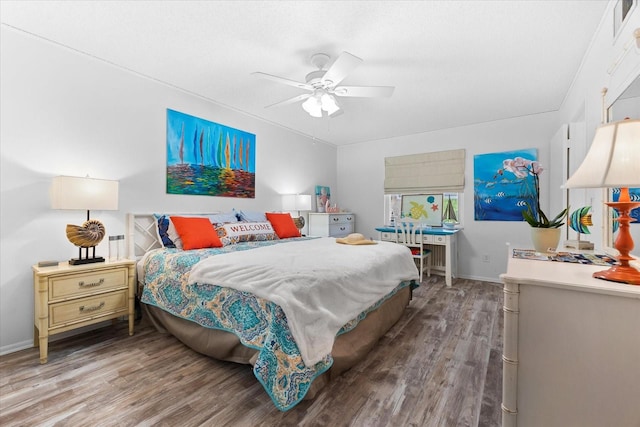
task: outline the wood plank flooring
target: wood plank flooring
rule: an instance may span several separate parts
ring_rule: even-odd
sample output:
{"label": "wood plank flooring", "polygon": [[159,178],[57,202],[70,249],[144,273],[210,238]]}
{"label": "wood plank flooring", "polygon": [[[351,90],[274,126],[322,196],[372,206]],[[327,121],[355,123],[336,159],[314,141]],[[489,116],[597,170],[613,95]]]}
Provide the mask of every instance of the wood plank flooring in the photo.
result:
{"label": "wood plank flooring", "polygon": [[325,387],[313,401],[304,401],[288,412],[278,411],[253,374],[250,366],[217,361],[194,352],[169,335],[160,334],[143,319],[136,327],[135,336],[128,337],[126,322],[51,343],[48,364],[39,365],[37,349],[29,349],[0,357],[0,426],[374,426],[499,426],[501,414],[502,346],[502,290],[501,285],[458,279],[447,289],[441,276],[433,276],[416,289],[413,300],[401,319],[380,341],[368,358]]}

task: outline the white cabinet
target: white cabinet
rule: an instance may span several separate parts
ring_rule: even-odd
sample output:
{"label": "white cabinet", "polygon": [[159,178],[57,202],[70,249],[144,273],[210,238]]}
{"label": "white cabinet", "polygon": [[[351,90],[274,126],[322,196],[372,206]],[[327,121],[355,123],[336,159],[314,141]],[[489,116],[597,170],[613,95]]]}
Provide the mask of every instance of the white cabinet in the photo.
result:
{"label": "white cabinet", "polygon": [[640,287],[592,278],[592,273],[608,267],[510,258],[507,273],[501,276],[504,283],[504,325],[502,426],[506,427],[553,426],[640,426]]}
{"label": "white cabinet", "polygon": [[355,228],[355,215],[351,213],[309,213],[309,236],[334,237],[344,237],[354,232]]}

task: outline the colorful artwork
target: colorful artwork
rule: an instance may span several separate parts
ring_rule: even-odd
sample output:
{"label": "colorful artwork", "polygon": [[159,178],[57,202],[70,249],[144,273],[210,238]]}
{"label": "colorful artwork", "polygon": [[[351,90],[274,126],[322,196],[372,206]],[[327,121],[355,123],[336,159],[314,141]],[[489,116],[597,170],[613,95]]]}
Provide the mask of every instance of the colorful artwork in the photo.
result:
{"label": "colorful artwork", "polygon": [[523,221],[522,211],[527,209],[527,205],[536,210],[536,196],[534,179],[533,175],[518,176],[504,168],[504,164],[519,157],[533,161],[537,160],[537,149],[527,149],[523,150],[474,155],[474,219],[481,221]]}
{"label": "colorful artwork", "polygon": [[[632,202],[640,202],[640,188],[629,188],[629,197]],[[634,219],[635,221],[630,222],[630,225],[636,224],[640,224],[640,208],[636,208],[630,212],[630,217]],[[612,201],[616,203],[619,199],[620,193],[620,188],[613,188],[612,191]],[[616,228],[614,232],[618,229]]]}
{"label": "colorful artwork", "polygon": [[321,213],[325,213],[327,208],[330,204],[330,197],[331,199],[330,191],[330,187],[317,185],[315,189],[316,202],[317,212]]}
{"label": "colorful artwork", "polygon": [[167,109],[167,194],[177,194],[204,195],[226,197],[255,198],[255,155],[256,139],[254,134],[232,128],[172,110]]}
{"label": "colorful artwork", "polygon": [[443,194],[421,194],[419,195],[403,195],[402,198],[401,217],[410,219],[418,220],[426,225],[433,226],[442,226],[443,198]]}

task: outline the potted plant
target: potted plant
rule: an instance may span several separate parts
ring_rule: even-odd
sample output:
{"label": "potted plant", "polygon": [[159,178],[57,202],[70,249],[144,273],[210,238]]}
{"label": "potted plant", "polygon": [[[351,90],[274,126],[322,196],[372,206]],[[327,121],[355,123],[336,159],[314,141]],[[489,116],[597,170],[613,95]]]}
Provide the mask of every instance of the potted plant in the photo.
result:
{"label": "potted plant", "polygon": [[550,220],[543,212],[540,205],[540,195],[539,176],[544,169],[537,161],[528,160],[521,157],[517,157],[514,159],[507,159],[503,161],[503,170],[513,173],[518,178],[525,179],[529,176],[533,176],[535,197],[536,201],[535,209],[528,203],[526,203],[526,209],[522,211],[523,219],[531,226],[532,232],[532,238],[535,250],[541,252],[546,252],[551,248],[556,248],[560,238],[560,227],[564,224],[564,220],[567,216],[568,208],[563,209],[562,211]]}

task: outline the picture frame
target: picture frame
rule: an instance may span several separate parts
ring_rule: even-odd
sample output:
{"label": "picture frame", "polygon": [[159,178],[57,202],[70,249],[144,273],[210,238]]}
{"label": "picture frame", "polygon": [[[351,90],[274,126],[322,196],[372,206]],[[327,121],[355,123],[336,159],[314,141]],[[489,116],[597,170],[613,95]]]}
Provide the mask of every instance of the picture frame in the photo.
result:
{"label": "picture frame", "polygon": [[222,197],[255,198],[256,164],[255,156],[256,150],[256,135],[174,110],[167,109],[166,122],[166,194],[215,196]]}
{"label": "picture frame", "polygon": [[443,218],[443,193],[436,193],[434,194],[418,194],[402,195],[401,210],[401,217],[414,219],[419,221],[425,225],[432,226],[441,227]]}
{"label": "picture frame", "polygon": [[316,205],[316,211],[319,213],[326,213],[326,207],[330,205],[331,196],[330,187],[328,186],[316,185],[315,189]]}

